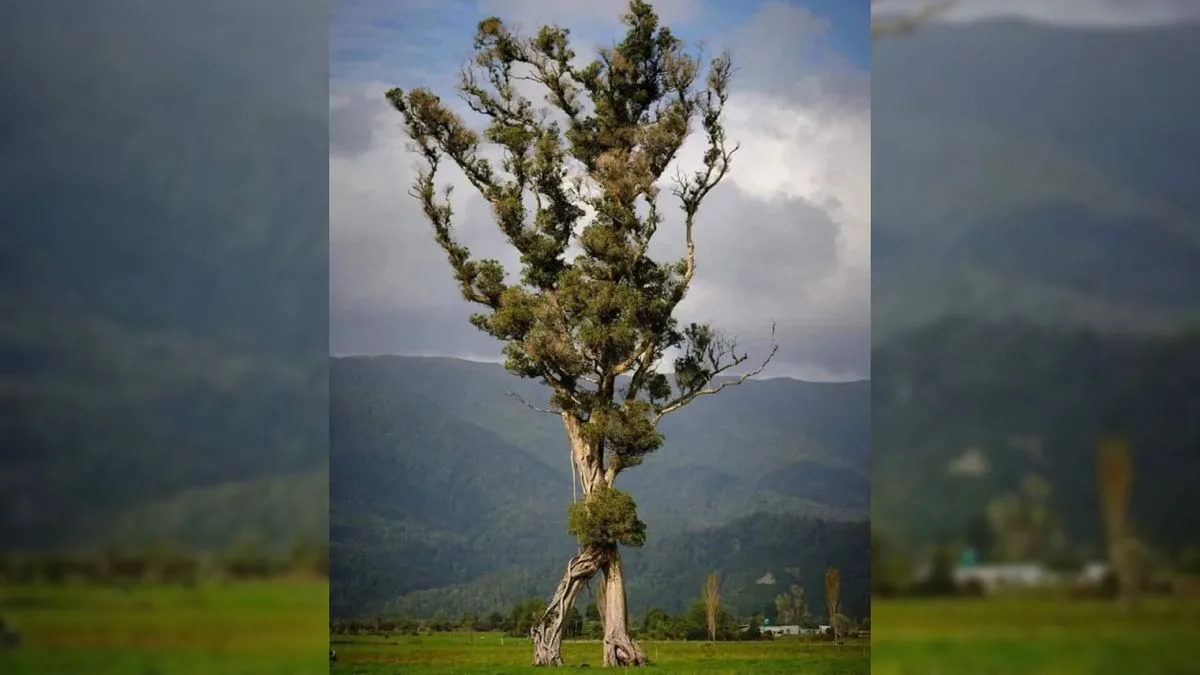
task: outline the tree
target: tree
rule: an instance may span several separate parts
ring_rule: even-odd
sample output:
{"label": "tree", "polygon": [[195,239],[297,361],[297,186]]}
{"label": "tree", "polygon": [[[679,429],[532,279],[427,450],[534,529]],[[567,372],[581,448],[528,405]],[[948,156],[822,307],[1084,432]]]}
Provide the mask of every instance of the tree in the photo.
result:
{"label": "tree", "polygon": [[706,623],[710,641],[716,641],[717,624],[721,607],[717,575],[714,571],[707,578],[702,590],[701,597],[705,610]]}
{"label": "tree", "polygon": [[1119,600],[1127,605],[1132,599],[1133,587],[1130,560],[1130,538],[1128,528],[1128,509],[1132,470],[1127,443],[1122,439],[1113,438],[1101,443],[1098,454],[1098,485],[1102,510],[1102,516],[1106,531],[1110,566],[1117,580]]}
{"label": "tree", "polygon": [[999,559],[1010,561],[1024,561],[1044,559],[1060,551],[1065,545],[1062,529],[1051,508],[1050,496],[1052,491],[1049,482],[1035,474],[1029,474],[1022,478],[1020,490],[994,499],[987,508],[987,518],[992,534],[992,553]]}
{"label": "tree", "polygon": [[[515,34],[497,17],[480,22],[475,38],[475,57],[464,69],[457,88],[469,108],[487,120],[486,130],[478,134],[428,88],[387,92],[423,162],[411,192],[421,205],[466,300],[481,307],[470,323],[505,343],[506,368],[517,376],[541,380],[553,391],[547,407],[526,406],[562,417],[581,498],[569,511],[569,529],[581,542],[542,617],[531,630],[535,665],[559,665],[565,612],[590,578],[603,573],[601,612],[605,666],[642,665],[646,656],[629,635],[625,584],[619,546],[642,546],[646,533],[631,496],[614,487],[618,474],[639,464],[663,443],[658,422],[698,397],[713,394],[763,371],[776,349],[756,368],[728,378],[729,371],[748,361],[735,342],[705,323],[682,326],[674,315],[697,273],[694,227],[704,199],[726,175],[737,147],[727,140],[722,119],[733,67],[727,55],[718,55],[705,65],[688,53],[645,1],[633,0],[623,18],[625,39],[584,66],[576,67],[567,29],[547,25],[530,38]],[[497,260],[477,259],[455,236],[448,188],[439,192],[435,174],[447,160],[459,167],[471,186],[491,205],[496,223],[520,258],[520,273],[514,278]],[[663,220],[659,205],[660,181],[698,119],[708,144],[700,170],[676,176],[673,192],[682,210],[682,258],[657,262],[646,253]],[[534,84],[544,90],[549,109],[541,110],[521,90]],[[500,162],[485,157],[485,144],[497,149]],[[672,378],[660,371],[674,352]]]}
{"label": "tree", "polygon": [[741,636],[743,640],[752,641],[757,641],[762,639],[762,619],[758,614],[754,614],[748,619],[746,631]]}
{"label": "tree", "polygon": [[804,597],[804,589],[798,585],[792,585],[787,593],[779,594],[775,600],[775,604],[779,625],[797,625],[807,614],[807,607]]}
{"label": "tree", "polygon": [[836,642],[839,637],[839,629],[838,620],[840,608],[840,576],[838,570],[832,566],[827,568],[824,578],[824,586],[827,609],[834,641]]}

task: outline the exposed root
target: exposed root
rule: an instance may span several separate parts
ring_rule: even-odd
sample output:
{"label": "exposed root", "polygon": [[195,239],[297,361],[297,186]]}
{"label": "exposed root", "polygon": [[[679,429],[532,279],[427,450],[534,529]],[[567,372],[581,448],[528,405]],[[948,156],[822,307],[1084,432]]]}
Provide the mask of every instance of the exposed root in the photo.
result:
{"label": "exposed root", "polygon": [[634,667],[646,665],[650,662],[638,644],[631,639],[625,631],[620,631],[620,635],[606,636],[604,642],[604,666],[609,667]]}

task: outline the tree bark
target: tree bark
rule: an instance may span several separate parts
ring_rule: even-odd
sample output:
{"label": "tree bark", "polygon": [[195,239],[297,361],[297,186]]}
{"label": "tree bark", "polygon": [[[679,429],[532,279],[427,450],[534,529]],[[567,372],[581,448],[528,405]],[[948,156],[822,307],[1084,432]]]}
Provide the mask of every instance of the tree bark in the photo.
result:
{"label": "tree bark", "polygon": [[[567,610],[572,607],[582,587],[599,571],[604,571],[604,580],[597,594],[597,606],[604,629],[604,666],[644,666],[648,661],[641,649],[629,636],[626,595],[619,549],[616,545],[589,545],[569,561],[565,573],[540,620],[529,632],[534,646],[533,666],[562,666],[561,646]],[[600,485],[611,487],[612,476],[606,475],[597,449],[583,439],[582,422],[571,413],[565,411],[562,416],[584,500]]]}
{"label": "tree bark", "polygon": [[605,551],[597,547],[588,547],[569,561],[565,573],[540,620],[529,632],[534,645],[533,666],[556,666],[563,665],[561,654],[561,643],[564,630],[564,622],[568,609],[573,606],[579,592],[585,583],[594,576],[605,558]]}
{"label": "tree bark", "polygon": [[624,583],[622,562],[618,548],[614,544],[601,566],[604,576],[602,591],[598,598],[604,632],[603,647],[603,663],[605,667],[619,667],[642,666],[648,664],[648,658],[629,634],[626,591]]}

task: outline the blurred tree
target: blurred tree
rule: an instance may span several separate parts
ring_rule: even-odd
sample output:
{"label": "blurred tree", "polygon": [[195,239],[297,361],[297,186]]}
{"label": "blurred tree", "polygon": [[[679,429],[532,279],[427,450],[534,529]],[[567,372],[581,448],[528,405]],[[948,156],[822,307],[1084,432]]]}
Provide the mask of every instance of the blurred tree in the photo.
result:
{"label": "blurred tree", "polygon": [[792,585],[788,592],[778,595],[775,600],[775,606],[779,625],[796,625],[809,614],[804,596],[804,589],[798,585]]}
{"label": "blurred tree", "polygon": [[716,641],[717,624],[721,608],[717,574],[714,572],[709,574],[702,589],[701,599],[704,605],[706,621],[710,641]]}
{"label": "blurred tree", "polygon": [[839,637],[839,628],[838,621],[840,605],[840,576],[836,567],[828,567],[824,577],[824,586],[827,609],[827,615],[829,619],[834,640],[837,641]]}
{"label": "blurred tree", "polygon": [[1127,443],[1124,439],[1113,437],[1101,443],[1098,453],[1098,483],[1103,521],[1106,529],[1109,561],[1117,582],[1119,600],[1127,606],[1133,600],[1133,572],[1131,568],[1133,543],[1130,536],[1128,525],[1129,497],[1132,474],[1132,466]]}

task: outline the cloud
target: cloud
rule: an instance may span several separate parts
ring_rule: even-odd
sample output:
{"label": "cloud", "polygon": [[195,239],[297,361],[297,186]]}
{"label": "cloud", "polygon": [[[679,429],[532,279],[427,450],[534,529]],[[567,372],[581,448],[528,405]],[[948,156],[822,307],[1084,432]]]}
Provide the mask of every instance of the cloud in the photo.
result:
{"label": "cloud", "polygon": [[[869,371],[870,329],[870,116],[869,73],[854,69],[835,53],[814,47],[828,27],[828,20],[786,3],[766,2],[732,30],[715,31],[690,0],[655,4],[666,17],[690,22],[690,30],[708,33],[712,47],[730,47],[739,68],[727,113],[728,136],[741,144],[729,176],[709,197],[697,221],[698,271],[693,289],[680,309],[681,319],[709,321],[739,337],[752,356],[765,355],[771,322],[776,322],[780,351],[768,375],[823,379],[864,378]],[[499,345],[465,322],[474,308],[461,300],[441,252],[408,189],[416,161],[407,151],[399,116],[382,100],[389,83],[346,78],[331,82],[330,112],[331,350],[335,353],[379,353],[438,354],[483,359],[499,354]],[[613,3],[555,3],[553,12],[527,1],[492,8],[484,1],[476,17],[495,12],[528,28],[545,21],[559,21],[591,44],[614,39],[617,11]],[[454,172],[440,178],[455,185],[458,234],[476,255],[514,261],[491,220],[488,206]],[[651,250],[655,256],[683,256],[681,213],[667,193],[661,206],[667,217]],[[434,83],[423,61],[388,77],[448,89],[448,78]],[[697,135],[681,150],[678,167],[686,171],[698,164],[705,140]],[[468,34],[453,37],[469,47]]]}
{"label": "cloud", "polygon": [[[937,20],[953,22],[968,22],[1000,18],[1018,18],[1047,24],[1095,28],[1131,28],[1166,25],[1200,20],[1200,4],[1192,0],[1141,0],[1137,2],[1126,0],[961,0],[958,5],[938,16]],[[886,0],[873,7],[875,14],[909,13],[931,4],[930,0]]]}

